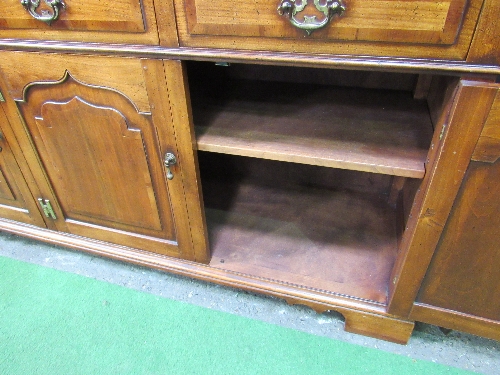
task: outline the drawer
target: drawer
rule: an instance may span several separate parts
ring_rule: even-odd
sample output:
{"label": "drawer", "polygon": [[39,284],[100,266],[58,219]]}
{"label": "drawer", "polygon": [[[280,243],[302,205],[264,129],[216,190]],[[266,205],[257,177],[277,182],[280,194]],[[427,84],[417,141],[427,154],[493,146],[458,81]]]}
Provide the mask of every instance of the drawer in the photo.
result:
{"label": "drawer", "polygon": [[[178,19],[180,40],[183,45],[190,46],[226,48],[236,46],[246,49],[262,49],[299,52],[326,53],[354,53],[380,55],[398,55],[414,57],[440,57],[464,58],[471,41],[474,29],[483,0],[344,0],[345,11],[342,16],[333,15],[325,26],[315,29],[329,19],[322,12],[328,13],[327,8],[321,8],[328,0],[264,0],[244,1],[222,0],[216,2],[209,0],[175,0]],[[292,17],[287,9],[294,9],[298,12]],[[287,8],[282,6],[286,2],[293,8]]]}
{"label": "drawer", "polygon": [[[0,4],[0,12],[3,16],[0,20],[0,38],[14,38],[66,40],[102,42],[125,42],[158,44],[158,39],[154,11],[153,0],[122,0],[118,1],[84,0],[2,0]],[[24,7],[22,1],[26,2]],[[50,5],[52,1],[55,5]]]}

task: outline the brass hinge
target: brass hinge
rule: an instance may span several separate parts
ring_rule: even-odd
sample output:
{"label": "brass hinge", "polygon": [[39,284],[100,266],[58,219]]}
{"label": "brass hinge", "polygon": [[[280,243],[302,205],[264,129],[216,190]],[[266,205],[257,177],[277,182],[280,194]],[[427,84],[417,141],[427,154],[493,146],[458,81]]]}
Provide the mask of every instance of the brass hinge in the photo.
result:
{"label": "brass hinge", "polygon": [[46,217],[48,218],[57,219],[57,218],[50,203],[50,201],[42,198],[38,198],[38,200]]}
{"label": "brass hinge", "polygon": [[1,91],[0,92],[0,102],[5,102],[4,96],[3,95]]}
{"label": "brass hinge", "polygon": [[440,141],[443,137],[446,130],[447,124],[444,124],[442,127],[439,137],[439,139]]}

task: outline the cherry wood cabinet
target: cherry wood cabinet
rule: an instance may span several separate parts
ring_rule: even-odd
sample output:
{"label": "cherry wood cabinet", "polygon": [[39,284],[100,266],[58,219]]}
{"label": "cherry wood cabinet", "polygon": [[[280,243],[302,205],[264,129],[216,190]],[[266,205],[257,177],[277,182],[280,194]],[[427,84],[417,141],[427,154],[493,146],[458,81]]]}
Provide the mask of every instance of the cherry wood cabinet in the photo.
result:
{"label": "cherry wood cabinet", "polygon": [[500,337],[498,306],[494,297],[498,289],[497,198],[500,59],[496,0],[464,0],[324,1],[310,0],[301,15],[305,1],[210,2],[203,0],[128,0],[112,7],[108,1],[66,0],[49,23],[51,2],[7,0],[0,5],[0,91],[4,100],[0,105],[0,228],[14,233],[198,279],[276,296],[320,311],[335,310],[345,317],[345,330],[405,344],[417,320],[496,338]]}

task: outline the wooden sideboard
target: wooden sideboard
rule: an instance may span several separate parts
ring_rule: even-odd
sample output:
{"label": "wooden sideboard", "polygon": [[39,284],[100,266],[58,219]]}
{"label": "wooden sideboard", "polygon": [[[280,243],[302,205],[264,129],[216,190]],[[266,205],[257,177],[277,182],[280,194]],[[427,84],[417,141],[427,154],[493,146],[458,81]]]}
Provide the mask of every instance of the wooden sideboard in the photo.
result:
{"label": "wooden sideboard", "polygon": [[0,6],[4,18],[0,19],[0,229],[25,236],[186,276],[284,298],[290,303],[304,304],[320,312],[334,309],[345,317],[345,330],[405,344],[417,320],[500,340],[500,311],[495,296],[500,285],[498,236],[496,230],[500,114],[500,26],[494,21],[500,7],[495,0],[450,0],[439,2],[422,0],[372,1],[362,0],[297,2],[273,0],[247,2],[192,0],[125,0],[118,5],[99,0],[33,1],[6,0]]}

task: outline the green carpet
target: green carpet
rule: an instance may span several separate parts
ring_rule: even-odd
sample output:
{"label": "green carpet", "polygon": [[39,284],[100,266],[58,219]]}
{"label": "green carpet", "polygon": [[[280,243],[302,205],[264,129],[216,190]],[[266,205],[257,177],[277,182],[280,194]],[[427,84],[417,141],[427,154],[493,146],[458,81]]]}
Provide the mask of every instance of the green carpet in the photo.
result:
{"label": "green carpet", "polygon": [[151,374],[239,374],[287,375],[292,374],[398,374],[471,374],[469,372],[384,352],[309,334],[156,296],[88,278],[6,258],[0,257],[0,375]]}

